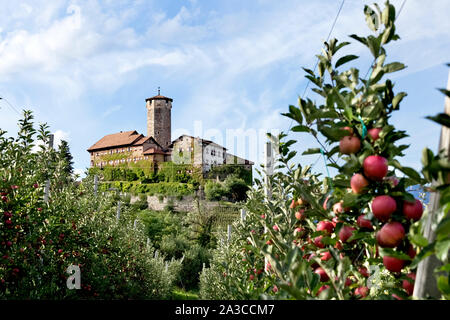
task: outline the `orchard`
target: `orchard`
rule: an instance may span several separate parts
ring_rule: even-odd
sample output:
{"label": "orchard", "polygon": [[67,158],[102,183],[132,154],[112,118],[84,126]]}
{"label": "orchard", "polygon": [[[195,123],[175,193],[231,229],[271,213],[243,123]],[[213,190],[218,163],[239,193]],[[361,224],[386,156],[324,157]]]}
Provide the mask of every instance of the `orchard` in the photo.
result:
{"label": "orchard", "polygon": [[[428,148],[424,150],[422,159],[423,167],[422,174],[401,164],[407,145],[398,144],[408,134],[390,124],[391,115],[400,109],[405,92],[395,92],[393,82],[387,78],[390,73],[401,71],[405,67],[401,62],[388,62],[386,45],[401,39],[395,29],[396,9],[387,1],[384,7],[364,8],[367,24],[373,34],[364,37],[353,34],[349,37],[367,48],[374,62],[368,76],[364,78],[357,68],[342,68],[359,57],[353,55],[339,56],[340,49],[351,44],[333,39],[325,43],[325,48],[318,58],[318,75],[313,70],[303,69],[321,103],[299,97],[298,106],[289,105],[289,112],[284,114],[295,122],[291,131],[310,135],[316,139],[319,148],[304,150],[303,155],[322,153],[328,166],[335,169],[337,174],[323,178],[313,172],[312,167],[291,163],[297,152],[290,149],[297,141],[286,139],[289,135],[269,136],[277,154],[275,174],[268,176],[268,183],[257,181],[246,205],[247,215],[246,220],[235,224],[235,231],[231,243],[218,248],[211,267],[202,273],[201,294],[204,299],[239,299],[258,298],[281,299],[373,299],[400,300],[412,298],[418,264],[426,257],[435,256],[442,262],[436,280],[441,295],[429,298],[447,300],[450,296],[448,252],[450,248],[449,210],[450,206],[448,173],[450,168],[448,159],[444,153],[435,156]],[[421,198],[416,198],[408,190],[414,185],[440,195],[439,219],[436,223],[436,240],[430,243],[424,236],[424,215],[428,214]],[[428,118],[449,127],[448,115],[442,114]],[[254,272],[263,268],[263,273]]]}
{"label": "orchard", "polygon": [[[199,298],[204,299],[261,299],[404,300],[413,299],[419,268],[424,259],[432,258],[440,263],[433,275],[439,294],[425,298],[446,300],[450,298],[450,264],[448,258],[450,247],[450,162],[445,150],[436,154],[428,149],[423,150],[421,171],[402,165],[402,159],[409,146],[400,143],[408,134],[391,124],[391,118],[402,106],[406,92],[396,92],[388,75],[406,68],[402,63],[388,61],[387,46],[401,40],[395,28],[396,8],[387,1],[384,8],[364,6],[364,15],[371,34],[367,36],[349,35],[353,42],[326,41],[322,54],[318,56],[317,70],[304,69],[318,100],[299,98],[297,106],[291,105],[284,115],[294,123],[289,132],[268,136],[276,154],[274,170],[257,170],[264,181],[256,179],[241,207],[247,212],[244,219],[234,222],[230,239],[224,237],[215,243],[216,235],[211,233],[212,213],[195,215],[191,212],[182,224],[177,216],[139,215],[131,206],[120,209],[120,196],[114,192],[96,192],[93,176],[89,175],[79,183],[72,177],[65,154],[49,147],[50,134],[46,124],[35,129],[31,112],[25,111],[16,138],[8,138],[0,129],[0,299],[170,299],[176,282],[199,287]],[[314,137],[318,147],[302,151],[302,155],[316,154],[324,159],[327,174],[314,172],[314,166],[295,163],[295,140],[289,138],[295,133]],[[364,47],[373,62],[367,76],[355,67],[344,68],[359,57],[355,55],[341,55],[341,49],[352,44]],[[81,271],[81,288],[73,291],[68,284],[71,266]],[[433,206],[411,193],[412,186],[433,194]],[[180,229],[188,229],[199,220],[198,235],[187,242]],[[450,118],[446,113],[427,117],[446,128],[450,127]],[[431,238],[425,233],[427,217],[435,217],[430,228],[435,236]],[[170,253],[168,257],[156,254],[155,247]],[[158,237],[149,242],[148,229]],[[145,198],[135,206],[149,204]],[[146,220],[148,224],[147,233],[142,225]],[[440,90],[449,97],[450,91]]]}

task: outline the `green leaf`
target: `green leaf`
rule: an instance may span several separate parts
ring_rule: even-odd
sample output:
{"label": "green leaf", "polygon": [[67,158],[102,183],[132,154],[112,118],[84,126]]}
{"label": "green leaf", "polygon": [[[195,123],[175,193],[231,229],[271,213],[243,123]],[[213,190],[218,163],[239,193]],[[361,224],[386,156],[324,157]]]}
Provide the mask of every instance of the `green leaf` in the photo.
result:
{"label": "green leaf", "polygon": [[439,276],[437,280],[437,285],[440,291],[447,295],[450,294],[449,276]]}
{"label": "green leaf", "polygon": [[307,126],[301,125],[296,125],[298,126],[294,126],[291,130],[294,132],[309,132],[310,130]]}
{"label": "green leaf", "polygon": [[343,47],[348,45],[351,43],[349,42],[344,42],[340,43],[336,46],[334,51],[333,54],[335,53]]}
{"label": "green leaf", "polygon": [[450,233],[450,217],[445,217],[444,219],[440,221],[436,230],[436,234],[439,235],[448,236]]}
{"label": "green leaf", "polygon": [[335,67],[336,68],[337,68],[342,65],[353,60],[357,59],[359,57],[355,55],[348,55],[343,57],[342,57],[336,62]]}
{"label": "green leaf", "polygon": [[381,39],[378,38],[371,35],[367,37],[367,44],[373,55],[376,59],[380,54],[380,50],[381,46],[380,45]]}
{"label": "green leaf", "polygon": [[373,31],[377,31],[378,30],[378,26],[377,19],[378,21],[378,16],[375,15],[375,13],[369,6],[365,5],[364,10],[366,22],[369,28]]}
{"label": "green leaf", "polygon": [[393,257],[404,260],[409,261],[411,260],[411,257],[410,257],[405,253],[398,251],[393,250],[395,249],[385,248],[381,248],[380,246],[379,251],[379,252],[382,257],[386,256]]}
{"label": "green leaf", "polygon": [[438,115],[434,116],[427,116],[426,118],[435,122],[439,124],[443,125],[447,127],[450,127],[450,115],[443,113],[439,113]]}
{"label": "green leaf", "polygon": [[367,39],[362,37],[357,36],[359,35],[353,34],[351,35],[350,36],[350,37],[358,41],[367,46]]}
{"label": "green leaf", "polygon": [[448,97],[450,97],[450,91],[445,89],[439,89],[439,91],[440,91],[445,95]]}
{"label": "green leaf", "polygon": [[389,64],[388,64],[383,67],[386,73],[390,73],[402,70],[403,69],[407,67],[403,64],[398,62],[394,62]]}
{"label": "green leaf", "polygon": [[410,266],[411,269],[413,269],[417,267],[417,266],[421,261],[434,253],[434,247],[435,243],[431,243],[422,249],[416,256]]}
{"label": "green leaf", "polygon": [[347,207],[352,207],[356,205],[357,203],[358,195],[352,193],[348,193],[346,194],[345,194],[343,199],[344,201],[344,206]]}
{"label": "green leaf", "polygon": [[435,247],[436,257],[440,260],[444,262],[447,260],[449,249],[450,251],[450,239],[442,241],[440,241],[436,242]]}
{"label": "green leaf", "polygon": [[310,148],[308,149],[301,154],[303,155],[307,155],[320,153],[320,148]]}
{"label": "green leaf", "polygon": [[423,236],[419,234],[409,234],[409,236],[408,237],[411,242],[412,243],[417,246],[422,247],[426,247],[428,244],[428,240]]}
{"label": "green leaf", "polygon": [[398,109],[398,106],[405,96],[407,96],[407,93],[403,92],[399,92],[393,99],[392,102],[392,106],[394,110]]}

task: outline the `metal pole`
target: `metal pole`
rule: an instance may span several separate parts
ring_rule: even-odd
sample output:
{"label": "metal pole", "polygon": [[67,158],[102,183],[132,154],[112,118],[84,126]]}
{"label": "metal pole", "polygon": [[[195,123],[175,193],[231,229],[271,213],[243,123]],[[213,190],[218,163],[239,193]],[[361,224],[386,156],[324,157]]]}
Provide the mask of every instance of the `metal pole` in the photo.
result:
{"label": "metal pole", "polygon": [[[49,178],[46,182],[44,189],[44,202],[47,203],[48,203],[49,199],[50,187],[50,180]],[[54,137],[53,133],[52,135],[51,133],[49,136],[49,149],[53,149]]]}
{"label": "metal pole", "polygon": [[[416,299],[424,299],[428,296],[438,299],[442,296],[437,286],[437,281],[434,272],[435,269],[442,266],[442,262],[437,259],[435,255],[432,255],[421,261],[418,266],[413,295]],[[433,221],[436,219],[438,212],[440,198],[439,193],[433,192],[430,196],[430,200],[428,208],[428,214],[424,230],[424,235],[430,243],[434,241],[436,236],[435,232],[432,228]],[[450,156],[450,129],[444,126],[442,126],[439,144],[439,150],[444,149],[448,159]],[[450,98],[446,97],[445,100],[445,113],[450,115]],[[449,73],[447,86],[447,90],[450,90],[450,71]]]}
{"label": "metal pole", "polygon": [[232,227],[231,225],[228,225],[227,240],[229,243],[231,239]]}
{"label": "metal pole", "polygon": [[[264,179],[265,183],[265,187],[264,191],[265,191],[266,199],[267,203],[271,198],[272,194],[270,186],[270,177],[273,173],[273,168],[274,164],[273,157],[273,149],[272,144],[269,140],[269,142],[266,142],[265,155],[265,174]],[[267,274],[268,272],[267,267],[268,263],[268,259],[265,257],[264,262],[264,269]],[[267,233],[267,227],[264,228],[264,233]]]}
{"label": "metal pole", "polygon": [[245,221],[246,216],[246,212],[245,209],[240,209],[241,219],[241,221]]}
{"label": "metal pole", "polygon": [[121,203],[119,200],[117,206],[117,211],[116,220],[118,221],[120,219],[121,209]]}
{"label": "metal pole", "polygon": [[98,186],[98,175],[95,175],[94,178],[94,192],[95,196],[97,196]]}

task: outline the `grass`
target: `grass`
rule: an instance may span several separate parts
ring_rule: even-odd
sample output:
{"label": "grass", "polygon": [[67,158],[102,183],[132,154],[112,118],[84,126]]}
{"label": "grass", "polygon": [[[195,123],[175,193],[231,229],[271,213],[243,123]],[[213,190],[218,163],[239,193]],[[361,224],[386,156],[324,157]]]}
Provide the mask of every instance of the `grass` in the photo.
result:
{"label": "grass", "polygon": [[199,300],[198,291],[199,290],[184,291],[186,290],[179,288],[177,288],[173,290],[172,295],[172,300]]}

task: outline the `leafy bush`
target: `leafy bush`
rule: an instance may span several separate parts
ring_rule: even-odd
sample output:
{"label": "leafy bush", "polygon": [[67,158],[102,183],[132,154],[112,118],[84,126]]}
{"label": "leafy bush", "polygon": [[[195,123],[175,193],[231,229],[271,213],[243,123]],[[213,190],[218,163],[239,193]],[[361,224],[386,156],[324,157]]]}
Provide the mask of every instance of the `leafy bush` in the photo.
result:
{"label": "leafy bush", "polygon": [[186,290],[198,288],[200,274],[203,268],[203,264],[208,268],[211,255],[207,249],[199,245],[193,245],[184,253],[184,257],[179,275],[178,280],[179,285]]}
{"label": "leafy bush", "polygon": [[212,167],[210,171],[208,172],[207,177],[210,179],[216,179],[218,176],[223,182],[227,177],[232,175],[244,180],[247,185],[251,186],[253,182],[252,174],[252,170],[246,170],[243,166],[239,165],[233,165],[230,164],[217,166]]}
{"label": "leafy bush", "polygon": [[224,187],[221,182],[208,181],[205,186],[205,195],[207,200],[212,201],[217,201],[222,200],[222,198],[227,196],[228,194],[227,190]]}
{"label": "leafy bush", "polygon": [[243,179],[239,178],[236,176],[232,175],[232,176],[227,177],[224,182],[224,186],[228,197],[234,201],[245,201],[247,198],[246,193],[249,189],[248,185],[247,185]]}

